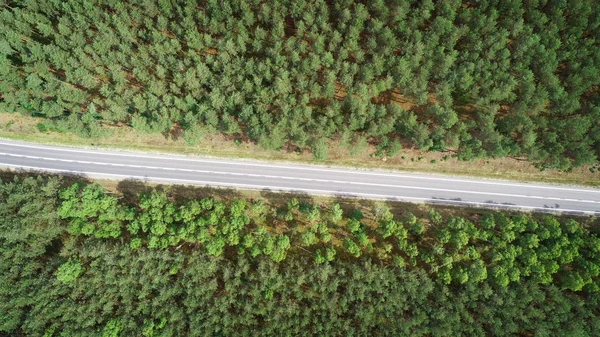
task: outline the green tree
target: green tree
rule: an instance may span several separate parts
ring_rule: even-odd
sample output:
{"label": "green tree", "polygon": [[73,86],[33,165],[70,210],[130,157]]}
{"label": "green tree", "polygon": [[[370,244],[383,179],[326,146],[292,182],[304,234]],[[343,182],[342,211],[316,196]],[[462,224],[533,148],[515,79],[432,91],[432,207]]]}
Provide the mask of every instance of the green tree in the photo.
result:
{"label": "green tree", "polygon": [[75,258],[72,258],[58,267],[56,274],[56,278],[61,282],[65,284],[69,284],[76,280],[81,274],[83,270],[81,263]]}
{"label": "green tree", "polygon": [[351,255],[355,257],[359,257],[361,255],[361,251],[358,245],[352,240],[346,237],[343,241],[343,246],[346,251],[347,252]]}
{"label": "green tree", "polygon": [[330,220],[335,224],[336,224],[341,220],[343,215],[343,211],[338,203],[334,203],[336,204],[332,204],[329,209],[330,216]]}
{"label": "green tree", "polygon": [[319,161],[323,161],[328,158],[327,157],[327,143],[325,139],[321,138],[314,140],[311,145],[311,152],[312,150],[314,160]]}

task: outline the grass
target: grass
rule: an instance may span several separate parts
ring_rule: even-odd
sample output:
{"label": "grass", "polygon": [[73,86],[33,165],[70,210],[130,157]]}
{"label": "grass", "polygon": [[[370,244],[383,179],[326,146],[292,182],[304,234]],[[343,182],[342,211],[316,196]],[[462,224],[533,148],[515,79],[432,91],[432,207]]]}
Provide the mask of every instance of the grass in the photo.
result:
{"label": "grass", "polygon": [[[188,155],[254,159],[268,161],[280,161],[300,163],[315,163],[311,153],[307,148],[298,150],[294,145],[279,151],[264,150],[252,142],[235,141],[235,137],[218,134],[207,135],[197,146],[189,146],[180,138],[166,137],[161,134],[142,134],[128,127],[117,127],[109,128],[109,135],[101,139],[90,139],[82,138],[70,133],[62,133],[51,131],[39,126],[40,119],[13,114],[0,113],[0,138],[26,141],[47,144],[127,150]],[[600,186],[600,175],[589,171],[587,167],[580,167],[568,173],[554,170],[539,171],[527,161],[505,158],[464,162],[450,157],[448,153],[419,151],[414,149],[403,149],[392,157],[380,157],[372,155],[377,151],[375,147],[365,143],[363,148],[348,145],[343,141],[328,141],[327,158],[318,164],[333,166],[343,166],[368,169],[395,170],[432,173],[523,181],[592,186]]]}

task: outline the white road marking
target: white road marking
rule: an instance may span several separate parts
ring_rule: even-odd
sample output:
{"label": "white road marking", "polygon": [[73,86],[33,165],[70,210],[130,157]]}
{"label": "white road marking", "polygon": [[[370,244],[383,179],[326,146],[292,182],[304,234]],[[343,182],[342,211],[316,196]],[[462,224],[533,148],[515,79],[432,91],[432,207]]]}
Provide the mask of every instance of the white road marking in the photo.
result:
{"label": "white road marking", "polygon": [[[326,179],[303,178],[272,175],[265,175],[229,172],[225,172],[206,170],[178,169],[172,169],[176,171],[205,174],[226,175],[236,176],[265,178],[315,182],[355,185],[408,189],[434,191],[437,192],[452,192],[472,194],[482,195],[537,199],[561,201],[565,201],[589,203],[596,203],[600,204],[600,200],[571,199],[567,198],[552,197],[548,197],[532,195],[510,194],[506,193],[486,192],[452,189],[421,187],[401,185],[345,181]],[[118,166],[140,169],[162,170],[162,167],[139,165],[131,165],[121,164]],[[23,155],[19,155],[0,152],[0,155],[4,155],[23,158],[39,160],[49,160],[45,157]],[[100,164],[95,162],[58,159],[60,161],[90,165]]]}
{"label": "white road marking", "polygon": [[253,189],[272,189],[281,191],[300,192],[309,192],[326,195],[342,195],[350,197],[366,197],[376,199],[412,200],[423,201],[427,201],[445,204],[469,205],[481,207],[524,209],[529,210],[540,210],[548,212],[567,212],[594,215],[600,214],[600,211],[586,211],[569,209],[551,208],[532,206],[509,205],[483,202],[475,202],[451,200],[443,200],[430,198],[414,197],[396,196],[377,194],[369,194],[365,193],[355,194],[347,192],[315,189],[293,188],[287,188],[276,186],[268,186],[247,184],[231,183],[225,183],[217,184],[213,182],[191,180],[172,178],[165,178],[142,176],[133,176],[116,174],[100,173],[61,169],[43,168],[8,164],[0,164],[0,166],[11,167],[19,169],[40,170],[55,172],[66,172],[99,177],[106,176],[118,178],[145,180],[146,181],[166,181],[199,185],[237,187],[241,187]]}
{"label": "white road marking", "polygon": [[498,182],[481,180],[474,180],[447,178],[427,177],[416,175],[368,172],[356,170],[344,170],[314,167],[309,167],[305,165],[294,166],[244,162],[238,161],[232,162],[198,158],[198,159],[176,157],[172,155],[165,155],[164,157],[138,154],[132,153],[109,153],[101,151],[89,151],[76,149],[48,147],[32,145],[0,142],[0,145],[4,145],[46,150],[49,151],[58,151],[110,156],[117,156],[163,160],[171,160],[228,165],[232,165],[277,168],[296,170],[300,170],[354,174],[377,176],[386,176],[390,177],[440,181],[473,183],[480,184],[521,187],[559,190],[590,193],[600,193],[600,189],[581,189],[549,186],[549,185],[544,186],[529,184],[521,184],[505,182]]}

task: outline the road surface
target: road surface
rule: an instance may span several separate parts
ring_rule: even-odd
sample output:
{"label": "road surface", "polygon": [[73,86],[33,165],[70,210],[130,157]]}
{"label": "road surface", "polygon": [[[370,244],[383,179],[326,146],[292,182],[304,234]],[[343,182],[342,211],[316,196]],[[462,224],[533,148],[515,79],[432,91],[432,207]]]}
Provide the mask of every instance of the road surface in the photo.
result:
{"label": "road surface", "polygon": [[301,192],[305,193],[420,202],[464,205],[495,208],[510,208],[526,210],[600,215],[600,189],[532,183],[519,183],[507,181],[407,173],[394,173],[379,171],[369,171],[294,164],[280,164],[228,159],[208,159],[169,155],[159,155],[130,152],[93,150],[41,145],[0,139],[0,166],[18,169],[76,173],[96,178],[133,179],[179,184],[189,184]]}

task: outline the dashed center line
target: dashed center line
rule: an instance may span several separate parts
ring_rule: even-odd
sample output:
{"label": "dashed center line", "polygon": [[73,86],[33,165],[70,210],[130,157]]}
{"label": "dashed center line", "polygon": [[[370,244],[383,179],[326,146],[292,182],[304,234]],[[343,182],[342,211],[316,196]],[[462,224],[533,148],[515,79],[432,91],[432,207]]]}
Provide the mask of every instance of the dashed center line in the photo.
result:
{"label": "dashed center line", "polygon": [[[443,204],[469,205],[480,207],[503,208],[516,208],[528,210],[534,210],[546,212],[568,212],[578,214],[586,214],[593,215],[600,214],[600,211],[588,211],[572,209],[559,209],[535,206],[527,206],[509,205],[486,202],[463,201],[451,200],[441,200],[430,198],[380,194],[364,193],[357,194],[352,192],[336,191],[322,189],[306,188],[286,188],[279,186],[270,186],[234,183],[224,183],[219,186],[235,187],[256,189],[257,188],[268,188],[276,190],[298,192],[298,191],[305,192],[329,195],[344,195],[350,197],[358,197],[365,198],[405,200],[437,202]],[[134,176],[118,174],[100,173],[63,169],[44,168],[19,165],[4,164],[5,166],[19,168],[57,172],[68,172],[99,177],[107,177],[129,178],[158,181],[166,181],[178,183],[216,185],[220,185],[213,182],[197,180],[140,176]]]}
{"label": "dashed center line", "polygon": [[546,185],[542,185],[522,183],[515,183],[506,181],[480,180],[472,180],[442,176],[436,177],[417,175],[411,175],[400,173],[392,173],[374,172],[355,170],[342,170],[338,168],[328,168],[309,165],[302,165],[292,166],[284,164],[272,164],[259,162],[245,161],[230,161],[202,158],[189,158],[178,156],[161,156],[131,152],[111,152],[60,147],[51,147],[34,144],[25,144],[10,142],[3,140],[0,144],[6,146],[33,149],[63,153],[69,153],[92,154],[98,156],[104,156],[167,160],[183,162],[209,163],[230,166],[262,167],[267,168],[274,168],[305,171],[316,171],[330,173],[335,173],[354,174],[364,176],[384,176],[394,178],[405,178],[419,180],[425,180],[443,182],[468,183],[472,184],[487,185],[522,187],[536,189],[577,192],[600,194],[600,189],[583,189]]}
{"label": "dashed center line", "polygon": [[447,192],[465,193],[470,194],[496,196],[536,199],[590,203],[596,203],[600,204],[600,200],[588,200],[541,196],[490,192],[484,192],[465,190],[410,186],[404,185],[386,184],[336,180],[328,179],[303,178],[299,177],[270,175],[230,172],[213,171],[209,170],[200,170],[139,165],[112,163],[105,163],[88,161],[61,159],[6,153],[0,153],[2,155],[37,160],[57,161],[69,163],[75,163],[89,165],[106,165],[139,169],[174,171],[204,174],[223,175],[247,177],[301,181],[338,184],[347,185],[351,185],[374,186],[386,188],[393,188]]}

